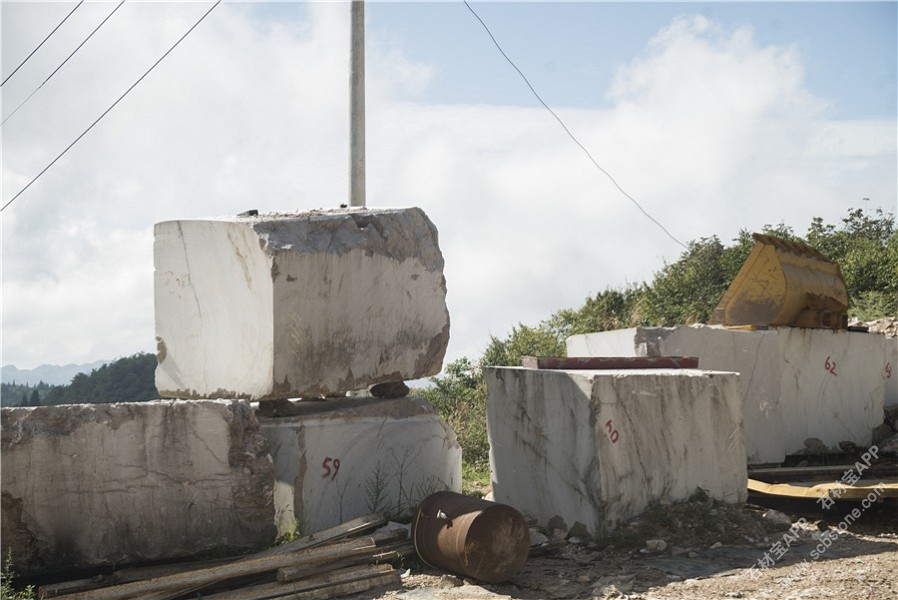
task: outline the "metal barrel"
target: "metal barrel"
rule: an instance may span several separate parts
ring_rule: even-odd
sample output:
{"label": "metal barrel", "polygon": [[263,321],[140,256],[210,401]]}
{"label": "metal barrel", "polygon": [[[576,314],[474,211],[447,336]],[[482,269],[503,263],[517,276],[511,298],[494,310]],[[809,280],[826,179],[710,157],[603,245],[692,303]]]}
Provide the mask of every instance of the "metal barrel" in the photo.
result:
{"label": "metal barrel", "polygon": [[412,529],[412,535],[417,553],[427,564],[490,583],[499,583],[514,576],[526,560],[529,549],[529,528],[523,516],[515,509],[506,505],[468,497],[452,492],[437,492],[424,499],[419,505]]}

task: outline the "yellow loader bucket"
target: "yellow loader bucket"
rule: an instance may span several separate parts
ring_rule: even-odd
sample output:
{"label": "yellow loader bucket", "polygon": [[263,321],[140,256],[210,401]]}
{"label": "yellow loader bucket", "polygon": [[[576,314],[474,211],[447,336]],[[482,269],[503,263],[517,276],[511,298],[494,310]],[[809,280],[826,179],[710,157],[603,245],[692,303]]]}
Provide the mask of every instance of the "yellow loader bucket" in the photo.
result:
{"label": "yellow loader bucket", "polygon": [[812,328],[847,329],[848,294],[839,266],[828,260],[818,251],[806,245],[770,236],[754,233],[755,245],[711,316],[709,323],[730,326],[790,326]]}

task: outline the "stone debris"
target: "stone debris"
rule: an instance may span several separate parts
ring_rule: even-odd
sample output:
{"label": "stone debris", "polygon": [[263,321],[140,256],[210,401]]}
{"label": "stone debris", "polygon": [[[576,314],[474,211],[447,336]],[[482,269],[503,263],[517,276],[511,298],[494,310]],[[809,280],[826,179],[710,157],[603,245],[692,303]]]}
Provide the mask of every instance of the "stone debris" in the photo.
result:
{"label": "stone debris", "polygon": [[804,439],[804,453],[810,455],[821,455],[829,453],[830,450],[823,441],[815,437]]}
{"label": "stone debris", "polygon": [[773,526],[787,529],[792,526],[792,521],[790,517],[779,511],[772,509],[768,509],[763,513],[763,518]]}
{"label": "stone debris", "polygon": [[873,444],[878,444],[883,441],[890,437],[894,432],[893,428],[889,424],[883,423],[878,426],[874,428],[872,438]]}
{"label": "stone debris", "polygon": [[885,439],[881,441],[878,446],[880,453],[885,454],[894,455],[898,455],[898,432]]}
{"label": "stone debris", "polygon": [[884,335],[888,337],[898,337],[898,317],[886,317],[881,319],[867,322],[865,324],[871,333],[876,333]]}

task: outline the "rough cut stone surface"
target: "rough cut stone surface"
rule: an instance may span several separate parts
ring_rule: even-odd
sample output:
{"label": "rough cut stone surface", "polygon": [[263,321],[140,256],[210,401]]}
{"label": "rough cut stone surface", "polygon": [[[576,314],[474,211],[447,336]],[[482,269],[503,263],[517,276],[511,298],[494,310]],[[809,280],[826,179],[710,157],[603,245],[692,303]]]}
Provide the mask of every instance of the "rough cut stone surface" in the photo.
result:
{"label": "rough cut stone surface", "polygon": [[183,557],[214,548],[248,548],[271,544],[275,538],[273,498],[273,467],[266,442],[250,404],[238,401],[158,401],[99,405],[73,405],[2,409],[2,556],[11,549],[16,573],[31,573]]}
{"label": "rough cut stone surface", "polygon": [[487,415],[493,486],[496,501],[509,504],[537,519],[544,528],[556,516],[572,527],[579,523],[593,536],[601,537],[625,520],[640,513],[653,501],[686,499],[700,486],[712,497],[730,503],[745,501],[747,477],[737,374],[690,370],[539,370],[516,368],[486,368],[484,374],[488,390]]}
{"label": "rough cut stone surface", "polygon": [[268,399],[336,394],[384,382],[415,379],[439,373],[449,338],[449,317],[445,302],[446,288],[436,228],[420,209],[355,209],[164,222],[155,226],[155,303],[158,364],[156,386],[164,396]]}
{"label": "rough cut stone surface", "polygon": [[749,331],[703,326],[671,328],[636,328],[573,336],[567,340],[568,356],[648,356],[685,355],[699,357],[699,368],[739,372],[747,459],[752,464],[782,462],[786,455],[804,450],[804,439],[819,438],[826,446],[837,447],[840,441],[851,441],[863,448],[872,444],[872,430],[881,423],[888,370],[887,339],[881,335],[856,332],[782,327],[763,331]]}
{"label": "rough cut stone surface", "polygon": [[408,517],[420,501],[433,492],[442,490],[461,491],[461,451],[454,432],[444,424],[426,400],[411,396],[397,399],[349,398],[292,403],[291,416],[259,419],[269,442],[276,469],[275,498],[276,516],[279,534],[287,533],[299,527],[304,531],[316,531],[374,511],[381,511],[393,518]]}

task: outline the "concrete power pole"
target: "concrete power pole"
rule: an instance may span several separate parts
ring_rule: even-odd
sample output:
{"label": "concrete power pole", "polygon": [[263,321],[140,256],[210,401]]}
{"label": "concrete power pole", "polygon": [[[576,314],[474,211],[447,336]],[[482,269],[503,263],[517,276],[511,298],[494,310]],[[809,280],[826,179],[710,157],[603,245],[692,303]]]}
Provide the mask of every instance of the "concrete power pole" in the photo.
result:
{"label": "concrete power pole", "polygon": [[365,53],[364,30],[364,0],[351,0],[351,38],[350,61],[350,206],[366,206],[365,173]]}

